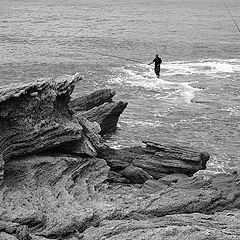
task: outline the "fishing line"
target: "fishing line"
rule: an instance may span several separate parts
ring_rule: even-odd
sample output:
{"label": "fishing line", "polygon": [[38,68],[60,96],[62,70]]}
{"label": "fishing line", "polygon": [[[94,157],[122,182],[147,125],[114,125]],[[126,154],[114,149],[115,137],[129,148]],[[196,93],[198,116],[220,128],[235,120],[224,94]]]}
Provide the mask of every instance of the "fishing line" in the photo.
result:
{"label": "fishing line", "polygon": [[109,57],[121,59],[134,62],[142,64],[147,64],[140,61],[133,59],[123,57],[115,55],[110,54],[106,54],[97,52],[88,51],[82,50],[88,53],[96,54],[99,55]]}
{"label": "fishing line", "polygon": [[233,16],[234,15],[232,15],[230,10],[225,2],[226,1],[223,1],[225,6],[229,13],[233,21],[239,32],[240,32],[240,29],[235,20]]}
{"label": "fishing line", "polygon": [[134,62],[142,64],[147,64],[140,61],[133,59],[123,57],[109,54],[97,53],[98,54],[104,56],[106,56],[116,58],[125,60]]}

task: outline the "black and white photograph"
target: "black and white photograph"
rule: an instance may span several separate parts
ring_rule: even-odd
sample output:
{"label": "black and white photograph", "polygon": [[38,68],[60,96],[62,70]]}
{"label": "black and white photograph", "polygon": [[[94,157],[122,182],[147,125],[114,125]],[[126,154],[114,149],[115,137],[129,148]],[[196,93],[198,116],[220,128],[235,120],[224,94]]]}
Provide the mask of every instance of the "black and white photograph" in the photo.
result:
{"label": "black and white photograph", "polygon": [[240,240],[240,0],[0,0],[0,240]]}

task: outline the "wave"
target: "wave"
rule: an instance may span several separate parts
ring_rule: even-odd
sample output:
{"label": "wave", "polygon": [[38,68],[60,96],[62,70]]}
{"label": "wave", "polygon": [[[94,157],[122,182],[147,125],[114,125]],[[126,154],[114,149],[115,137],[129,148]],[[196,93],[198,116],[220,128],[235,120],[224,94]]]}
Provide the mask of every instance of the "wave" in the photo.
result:
{"label": "wave", "polygon": [[124,87],[133,88],[136,90],[151,91],[151,96],[154,92],[155,99],[166,99],[179,100],[183,99],[184,101],[191,102],[191,99],[195,97],[195,92],[202,90],[196,87],[196,83],[203,77],[207,80],[217,78],[227,78],[231,76],[235,73],[240,73],[240,59],[229,59],[225,60],[221,59],[201,59],[203,60],[189,61],[182,61],[164,62],[162,65],[161,74],[161,78],[156,78],[153,69],[153,67],[146,64],[135,64],[113,69],[114,77],[108,80],[110,84],[118,84]]}
{"label": "wave", "polygon": [[194,96],[194,92],[200,90],[192,87],[188,82],[177,82],[164,80],[161,78],[157,78],[153,72],[151,66],[145,65],[142,64],[141,68],[136,69],[123,67],[121,68],[115,68],[114,70],[116,77],[110,79],[108,83],[114,84],[118,84],[124,87],[132,88],[146,91],[150,91],[155,95],[155,99],[161,99],[161,98],[174,100],[179,99],[179,96],[189,103]]}
{"label": "wave", "polygon": [[223,75],[223,73],[225,77],[229,77],[230,76],[225,74],[239,73],[240,71],[240,60],[238,59],[229,59],[225,60],[221,59],[203,59],[205,60],[193,61],[182,61],[166,62],[163,66],[163,75],[165,76],[188,75],[205,75],[210,77],[214,77]]}

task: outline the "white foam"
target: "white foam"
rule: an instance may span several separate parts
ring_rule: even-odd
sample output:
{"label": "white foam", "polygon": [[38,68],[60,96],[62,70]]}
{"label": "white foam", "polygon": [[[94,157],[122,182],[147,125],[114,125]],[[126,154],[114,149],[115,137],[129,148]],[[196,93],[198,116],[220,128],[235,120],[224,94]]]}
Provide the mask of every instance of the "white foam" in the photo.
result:
{"label": "white foam", "polygon": [[188,82],[175,82],[163,80],[162,78],[157,78],[154,73],[151,67],[147,65],[143,65],[141,71],[137,70],[133,70],[132,68],[121,68],[115,69],[118,75],[118,76],[109,80],[109,83],[113,83],[122,85],[126,87],[137,88],[143,88],[144,90],[151,91],[155,92],[156,96],[155,95],[156,99],[164,98],[171,99],[176,99],[177,96],[181,96],[184,100],[189,102],[194,96],[194,92],[198,90],[198,89],[191,87]]}
{"label": "white foam", "polygon": [[185,61],[181,61],[167,62],[163,65],[164,71],[164,72],[163,76],[190,75],[198,75],[202,74],[208,76],[215,77],[219,75],[221,76],[223,74],[228,74],[227,76],[232,73],[239,72],[240,72],[240,60],[238,59],[231,59],[227,60],[217,59],[205,59],[207,60],[202,60],[191,62]]}

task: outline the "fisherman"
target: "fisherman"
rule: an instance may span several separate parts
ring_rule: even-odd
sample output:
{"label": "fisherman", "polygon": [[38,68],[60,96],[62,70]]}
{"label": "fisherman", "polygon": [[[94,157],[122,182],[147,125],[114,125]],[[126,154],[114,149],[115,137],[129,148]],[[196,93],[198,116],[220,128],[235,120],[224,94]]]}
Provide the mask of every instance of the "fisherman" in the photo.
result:
{"label": "fisherman", "polygon": [[154,68],[155,73],[159,79],[160,75],[160,64],[162,63],[162,59],[157,55],[159,54],[156,54],[155,59],[150,63],[148,64],[150,65],[154,63],[155,63],[155,67]]}

